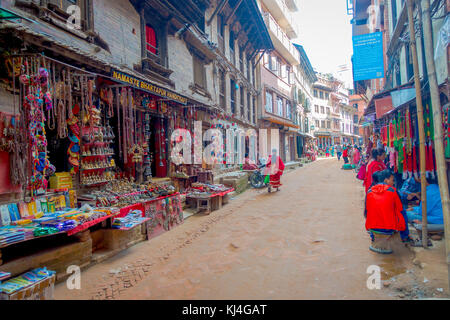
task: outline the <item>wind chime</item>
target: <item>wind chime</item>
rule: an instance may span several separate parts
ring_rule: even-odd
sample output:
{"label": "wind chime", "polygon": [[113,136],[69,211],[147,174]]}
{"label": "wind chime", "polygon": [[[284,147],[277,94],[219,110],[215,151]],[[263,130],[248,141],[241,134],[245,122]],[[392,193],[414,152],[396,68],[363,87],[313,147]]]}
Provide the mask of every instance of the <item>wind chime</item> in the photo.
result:
{"label": "wind chime", "polygon": [[[13,97],[13,115],[11,118],[7,131],[5,125],[4,134],[7,140],[12,137],[8,142],[3,143],[7,145],[8,150],[11,154],[10,159],[10,175],[11,181],[14,186],[22,185],[27,178],[26,171],[28,158],[27,153],[26,120],[24,108],[19,108],[20,115],[17,117],[16,100],[16,77],[21,76],[23,65],[23,58],[16,59],[12,57],[9,61],[11,66],[9,75],[12,77],[12,84],[14,96]],[[19,106],[23,99],[23,88],[19,84]]]}
{"label": "wind chime", "polygon": [[145,168],[144,173],[144,177],[145,181],[151,181],[152,177],[152,172],[151,168],[152,160],[150,152],[150,147],[149,142],[151,137],[150,122],[151,121],[150,114],[149,112],[146,112],[144,116],[144,128],[145,150],[144,164]]}
{"label": "wind chime", "polygon": [[44,107],[48,110],[53,108],[51,93],[48,90],[49,73],[46,68],[40,67],[39,63],[34,57],[30,61],[26,59],[23,72],[19,79],[24,88],[26,94],[23,101],[23,106],[25,111],[28,116],[28,126],[29,148],[32,161],[31,164],[31,176],[28,187],[32,197],[36,196],[40,191],[46,191],[48,187],[48,183],[47,178],[55,173],[55,167],[48,161],[47,148],[47,143],[45,125]]}

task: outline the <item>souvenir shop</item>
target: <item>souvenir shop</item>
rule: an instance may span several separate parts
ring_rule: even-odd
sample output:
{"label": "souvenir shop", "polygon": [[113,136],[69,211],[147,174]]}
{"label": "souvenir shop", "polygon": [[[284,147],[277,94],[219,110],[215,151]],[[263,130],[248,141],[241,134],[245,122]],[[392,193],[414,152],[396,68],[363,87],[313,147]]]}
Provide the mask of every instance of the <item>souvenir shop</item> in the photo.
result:
{"label": "souvenir shop", "polygon": [[[419,159],[419,133],[418,128],[417,113],[415,104],[406,104],[389,112],[379,119],[375,120],[374,127],[374,132],[379,134],[382,142],[387,147],[388,153],[387,152],[388,165],[391,170],[396,173],[398,183],[412,176],[419,178],[420,174]],[[432,178],[436,178],[436,165],[434,149],[434,139],[433,118],[431,104],[430,100],[424,100],[424,118],[426,142],[426,175]]]}
{"label": "souvenir shop", "polygon": [[[40,54],[22,54],[1,58],[7,68],[0,75],[2,79],[2,101],[8,101],[8,106],[1,106],[0,137],[0,200],[0,277],[7,279],[35,269],[35,274],[29,276],[37,281],[52,279],[57,281],[63,279],[68,265],[88,265],[98,249],[115,253],[139,241],[152,238],[175,227],[184,221],[181,192],[202,198],[224,196],[233,190],[224,186],[213,184],[212,172],[204,166],[176,166],[168,160],[172,144],[169,138],[174,129],[183,128],[193,132],[193,123],[199,116],[196,107],[188,106],[188,100],[175,93],[114,69],[109,75],[93,73]],[[22,286],[14,284],[26,283],[15,278],[0,285],[2,293],[13,294],[30,285]],[[169,178],[178,175],[186,182],[172,184]],[[38,276],[45,273],[41,267],[47,267],[57,273],[48,272],[46,277]],[[65,245],[66,256],[58,256]],[[223,127],[217,121],[212,127]]]}

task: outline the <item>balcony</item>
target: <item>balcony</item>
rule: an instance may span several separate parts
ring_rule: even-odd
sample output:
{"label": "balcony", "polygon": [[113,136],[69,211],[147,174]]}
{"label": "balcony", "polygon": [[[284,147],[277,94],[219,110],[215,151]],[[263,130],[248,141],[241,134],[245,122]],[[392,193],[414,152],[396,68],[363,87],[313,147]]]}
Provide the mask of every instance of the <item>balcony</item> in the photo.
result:
{"label": "balcony", "polygon": [[269,31],[270,36],[275,48],[286,60],[290,64],[294,66],[300,64],[300,59],[299,52],[292,43],[290,39],[283,30],[270,13],[266,12],[263,16],[264,16],[264,20]]}
{"label": "balcony", "polygon": [[[292,12],[297,11],[298,7],[297,0],[262,0],[262,1],[277,22],[286,32],[290,39],[297,38],[299,34],[297,26]],[[288,7],[287,2],[289,5]]]}

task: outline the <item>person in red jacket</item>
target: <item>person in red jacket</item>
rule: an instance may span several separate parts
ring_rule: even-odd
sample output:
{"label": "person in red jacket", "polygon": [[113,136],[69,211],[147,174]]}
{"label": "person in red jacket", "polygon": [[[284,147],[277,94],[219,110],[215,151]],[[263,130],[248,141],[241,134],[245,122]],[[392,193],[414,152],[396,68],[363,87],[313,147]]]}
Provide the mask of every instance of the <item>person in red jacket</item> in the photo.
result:
{"label": "person in red jacket", "polygon": [[350,163],[349,162],[348,154],[349,150],[348,146],[344,146],[343,155],[344,163],[346,164]]}
{"label": "person in red jacket", "polygon": [[[365,210],[366,222],[365,226],[367,231],[370,233],[372,240],[374,242],[376,235],[392,236],[397,232],[405,231],[407,227],[404,217],[402,213],[403,209],[402,203],[394,186],[394,175],[388,170],[385,171],[377,173],[378,181],[382,181],[384,182],[373,185],[369,190],[366,196]],[[369,250],[379,253],[388,254],[393,252],[389,247],[377,247],[372,243]]]}
{"label": "person in red jacket", "polygon": [[385,151],[382,149],[375,149],[373,150],[372,151],[372,158],[369,162],[366,169],[366,173],[364,181],[364,184],[366,193],[366,195],[369,190],[369,189],[372,185],[373,174],[378,171],[382,171],[387,169],[386,165],[384,164],[384,160],[386,156]]}

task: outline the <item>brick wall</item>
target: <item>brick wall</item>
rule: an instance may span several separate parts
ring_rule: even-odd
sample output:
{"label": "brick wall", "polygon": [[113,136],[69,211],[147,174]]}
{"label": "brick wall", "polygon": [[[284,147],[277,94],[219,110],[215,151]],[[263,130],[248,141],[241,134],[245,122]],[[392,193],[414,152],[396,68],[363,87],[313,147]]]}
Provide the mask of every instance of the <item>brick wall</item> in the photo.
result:
{"label": "brick wall", "polygon": [[[141,57],[141,44],[140,17],[138,13],[128,0],[97,0],[93,1],[94,11],[94,19],[95,31],[106,41],[109,46],[115,63],[127,65],[129,68],[133,68],[133,64],[140,63]],[[133,33],[133,28],[135,33]]]}
{"label": "brick wall", "polygon": [[169,67],[173,72],[169,79],[174,80],[176,90],[181,94],[194,99],[205,104],[210,105],[217,104],[215,91],[217,86],[217,79],[213,79],[213,64],[211,63],[205,66],[207,91],[211,96],[212,100],[192,91],[192,90],[188,87],[194,83],[193,58],[184,41],[176,38],[173,36],[168,36],[168,43]]}

